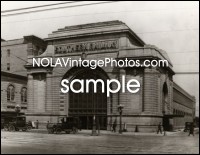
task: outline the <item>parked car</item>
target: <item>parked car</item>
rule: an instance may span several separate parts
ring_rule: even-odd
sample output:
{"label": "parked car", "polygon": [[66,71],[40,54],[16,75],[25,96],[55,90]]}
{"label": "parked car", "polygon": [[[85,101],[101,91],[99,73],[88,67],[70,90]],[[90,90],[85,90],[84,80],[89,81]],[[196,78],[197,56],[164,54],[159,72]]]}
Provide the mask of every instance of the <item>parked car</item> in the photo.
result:
{"label": "parked car", "polygon": [[71,133],[71,132],[75,134],[76,133],[78,132],[78,129],[80,129],[80,121],[78,117],[60,117],[59,119],[59,123],[53,124],[54,123],[49,123],[47,126],[48,133],[56,133],[58,134],[64,131],[66,133]]}
{"label": "parked car", "polygon": [[4,128],[9,131],[20,131],[18,130],[26,131],[31,129],[32,128],[30,124],[26,122],[26,117],[24,116],[18,116],[14,118],[13,119],[13,120],[8,123],[4,125]]}

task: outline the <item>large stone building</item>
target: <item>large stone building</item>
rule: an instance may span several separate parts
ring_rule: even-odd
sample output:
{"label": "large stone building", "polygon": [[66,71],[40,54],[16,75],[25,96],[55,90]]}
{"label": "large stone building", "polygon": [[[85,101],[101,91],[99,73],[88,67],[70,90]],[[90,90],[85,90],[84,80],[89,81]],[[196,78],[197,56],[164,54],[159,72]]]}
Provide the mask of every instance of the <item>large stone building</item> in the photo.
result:
{"label": "large stone building", "polygon": [[6,115],[8,111],[8,113],[15,112],[15,108],[17,105],[21,107],[21,112],[25,113],[27,110],[27,71],[25,67],[24,67],[26,64],[28,59],[28,55],[35,55],[35,56],[39,55],[45,51],[46,47],[46,43],[41,39],[35,36],[27,36],[21,39],[11,40],[7,40],[1,39],[1,112],[2,112]]}
{"label": "large stone building", "polygon": [[[28,76],[28,107],[27,116],[29,120],[33,120],[56,122],[59,116],[76,116],[80,118],[82,123],[82,127],[86,129],[91,129],[92,121],[94,114],[98,119],[102,129],[109,129],[110,125],[116,120],[119,125],[119,115],[118,106],[123,103],[124,106],[122,116],[122,123],[125,123],[128,131],[135,131],[136,126],[139,131],[146,131],[150,132],[155,131],[159,122],[165,122],[170,130],[171,127],[177,128],[184,125],[185,119],[184,115],[186,115],[188,121],[193,121],[195,100],[192,97],[173,82],[173,77],[174,73],[172,64],[168,57],[166,52],[154,46],[148,45],[143,42],[127,25],[119,21],[113,21],[109,22],[105,22],[65,27],[50,34],[46,41],[48,44],[46,51],[40,55],[37,56],[32,53],[28,53],[28,63],[26,65]],[[90,60],[94,59],[99,60],[106,58],[112,58],[119,60],[127,58],[133,60],[138,59],[143,60],[147,59],[168,60],[170,66],[166,67],[146,67],[134,68],[126,67],[122,68],[114,67],[104,67],[93,70],[89,68],[75,67],[68,67],[64,68],[58,67],[54,68],[48,67],[33,67],[32,62],[32,58],[51,58],[54,60],[59,57],[77,59],[81,58]],[[133,79],[137,79],[141,85],[140,91],[136,94],[132,94],[128,92],[124,93],[119,92],[107,97],[106,94],[99,91],[96,93],[89,92],[76,94],[72,92],[65,94],[61,92],[61,79],[67,79],[70,81],[73,79],[95,79],[99,78],[105,81],[108,79],[118,79],[120,82],[122,75],[126,75],[126,80]],[[113,90],[117,86],[113,84],[112,86]],[[182,119],[180,125],[177,119]],[[89,90],[93,90],[92,85]]]}

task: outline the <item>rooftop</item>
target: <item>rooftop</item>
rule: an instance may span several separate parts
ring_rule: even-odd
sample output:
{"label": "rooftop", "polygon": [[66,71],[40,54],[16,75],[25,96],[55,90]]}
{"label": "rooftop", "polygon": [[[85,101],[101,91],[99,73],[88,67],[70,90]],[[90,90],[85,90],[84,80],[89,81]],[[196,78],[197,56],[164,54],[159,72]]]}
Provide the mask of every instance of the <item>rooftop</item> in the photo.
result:
{"label": "rooftop", "polygon": [[32,42],[34,40],[40,40],[38,41],[44,42],[44,40],[34,35],[29,35],[31,36],[24,36],[23,38],[10,40],[5,40],[1,39],[1,47],[8,46],[18,45],[21,44],[25,44],[29,42]]}
{"label": "rooftop", "polygon": [[27,76],[20,75],[7,72],[3,71],[1,71],[1,76],[12,77],[13,78],[17,78],[23,80],[27,80]]}
{"label": "rooftop", "polygon": [[173,82],[173,88],[177,90],[186,96],[191,100],[195,102],[195,97],[191,95],[181,87],[177,84],[178,83]]}
{"label": "rooftop", "polygon": [[52,32],[52,34],[49,34],[49,37],[45,39],[47,40],[51,40],[67,38],[77,37],[84,36],[88,36],[102,34],[122,33],[128,33],[130,36],[131,37],[135,39],[143,46],[145,45],[144,41],[136,34],[124,23],[120,21],[116,20],[112,21],[110,21],[93,23],[70,26],[67,26],[63,28],[61,28],[56,31]]}

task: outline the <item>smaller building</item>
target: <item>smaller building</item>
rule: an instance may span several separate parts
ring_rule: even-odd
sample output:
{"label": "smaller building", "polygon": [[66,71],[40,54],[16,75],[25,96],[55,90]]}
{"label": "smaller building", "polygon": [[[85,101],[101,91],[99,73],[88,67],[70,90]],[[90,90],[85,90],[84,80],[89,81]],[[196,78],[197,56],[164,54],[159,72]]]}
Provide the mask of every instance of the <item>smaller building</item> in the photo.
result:
{"label": "smaller building", "polygon": [[28,55],[32,55],[36,56],[41,54],[45,51],[46,47],[46,44],[44,40],[35,36],[26,36],[21,39],[9,40],[7,40],[1,39],[1,71],[3,71],[11,73],[25,76],[27,75],[27,71],[24,67],[24,65],[26,65],[28,57]]}
{"label": "smaller building", "polygon": [[195,97],[186,92],[186,91],[174,82],[173,85],[173,115],[176,116],[180,116],[178,117],[174,117],[173,121],[173,125],[175,129],[182,128],[185,126],[185,122],[193,122],[195,117],[195,104],[196,102]]}
{"label": "smaller building", "polygon": [[23,67],[27,64],[28,56],[36,56],[41,54],[46,50],[46,46],[47,46],[44,40],[40,38],[33,35],[29,36],[26,36],[20,39],[10,40],[5,40],[1,38],[1,113],[6,114],[12,114],[15,110],[16,105],[19,105],[21,108],[21,112],[24,113],[27,111],[27,71],[25,67]]}
{"label": "smaller building", "polygon": [[15,112],[15,108],[18,104],[21,108],[21,112],[24,113],[27,111],[27,77],[6,72],[1,71],[1,113],[10,112]]}

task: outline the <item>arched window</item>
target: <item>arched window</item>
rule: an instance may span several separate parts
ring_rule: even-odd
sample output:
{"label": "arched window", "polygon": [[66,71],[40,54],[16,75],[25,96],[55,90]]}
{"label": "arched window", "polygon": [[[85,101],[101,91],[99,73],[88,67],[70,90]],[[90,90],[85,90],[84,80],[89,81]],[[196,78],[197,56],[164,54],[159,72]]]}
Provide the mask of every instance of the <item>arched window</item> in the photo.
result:
{"label": "arched window", "polygon": [[23,103],[27,103],[27,88],[25,87],[24,86],[21,90],[21,102]]}
{"label": "arched window", "polygon": [[15,87],[13,85],[9,85],[7,89],[7,101],[14,101],[15,95]]}

